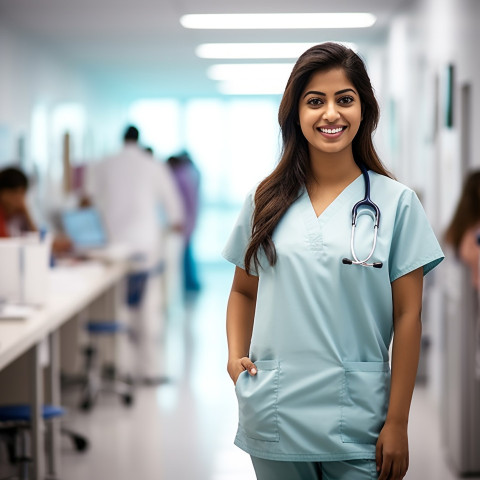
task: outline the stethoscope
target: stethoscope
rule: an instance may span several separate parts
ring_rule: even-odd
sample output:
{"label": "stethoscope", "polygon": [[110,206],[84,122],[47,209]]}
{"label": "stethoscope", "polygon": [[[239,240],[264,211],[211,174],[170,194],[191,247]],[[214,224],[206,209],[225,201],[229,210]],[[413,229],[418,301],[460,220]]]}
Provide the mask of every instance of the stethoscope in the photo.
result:
{"label": "stethoscope", "polygon": [[[350,246],[353,259],[343,258],[342,263],[348,265],[360,265],[366,267],[382,268],[383,264],[382,262],[378,262],[368,263],[374,252],[376,247],[377,238],[380,216],[380,208],[370,199],[370,180],[368,172],[365,166],[361,162],[359,166],[364,177],[365,185],[365,194],[364,198],[355,204],[352,210],[352,221],[351,242]],[[365,214],[366,214],[373,218],[374,226],[374,231],[373,242],[371,250],[367,257],[360,261],[355,254],[354,245],[355,232],[357,220],[357,218]],[[367,207],[361,209],[361,207]]]}

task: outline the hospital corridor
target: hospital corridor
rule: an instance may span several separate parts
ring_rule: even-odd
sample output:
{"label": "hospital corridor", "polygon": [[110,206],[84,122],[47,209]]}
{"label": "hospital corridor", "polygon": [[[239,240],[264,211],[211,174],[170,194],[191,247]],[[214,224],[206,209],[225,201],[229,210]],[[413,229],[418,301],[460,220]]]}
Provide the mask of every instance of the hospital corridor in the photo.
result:
{"label": "hospital corridor", "polygon": [[237,3],[213,0],[0,0],[0,480],[441,480],[480,479],[480,135],[480,0],[345,0],[341,2],[245,0]]}

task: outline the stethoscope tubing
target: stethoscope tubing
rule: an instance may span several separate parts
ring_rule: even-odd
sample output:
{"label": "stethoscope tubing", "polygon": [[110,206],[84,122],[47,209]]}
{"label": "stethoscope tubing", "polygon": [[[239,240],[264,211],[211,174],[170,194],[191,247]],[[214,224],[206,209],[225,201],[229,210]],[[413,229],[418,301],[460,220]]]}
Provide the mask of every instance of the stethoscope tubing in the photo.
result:
{"label": "stethoscope tubing", "polygon": [[[378,231],[380,219],[380,208],[370,199],[370,180],[368,172],[364,164],[360,162],[359,166],[364,177],[365,185],[365,194],[364,198],[355,204],[352,210],[352,226],[350,247],[353,260],[345,258],[341,261],[345,264],[350,265],[358,265],[366,267],[382,268],[383,262],[379,262],[367,263],[373,255],[376,247]],[[355,232],[358,217],[363,214],[371,215],[374,222],[374,235],[371,249],[367,257],[362,260],[358,259],[356,255],[354,246]],[[367,207],[369,210],[358,210],[362,207]]]}

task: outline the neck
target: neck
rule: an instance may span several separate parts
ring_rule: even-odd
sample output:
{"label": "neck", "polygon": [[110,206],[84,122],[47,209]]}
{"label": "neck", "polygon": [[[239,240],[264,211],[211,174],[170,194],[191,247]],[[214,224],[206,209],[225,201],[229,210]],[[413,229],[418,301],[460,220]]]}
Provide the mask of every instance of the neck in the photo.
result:
{"label": "neck", "polygon": [[320,186],[338,185],[340,184],[349,183],[359,176],[361,171],[354,159],[353,154],[351,150],[330,154],[326,154],[316,151],[310,151],[310,163],[311,175],[310,182]]}

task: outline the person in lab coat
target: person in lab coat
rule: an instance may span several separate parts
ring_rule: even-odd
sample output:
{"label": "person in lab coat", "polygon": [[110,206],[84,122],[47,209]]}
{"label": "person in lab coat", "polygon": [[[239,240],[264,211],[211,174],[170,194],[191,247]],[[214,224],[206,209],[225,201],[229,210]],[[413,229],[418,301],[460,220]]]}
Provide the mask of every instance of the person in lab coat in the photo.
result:
{"label": "person in lab coat", "polygon": [[165,232],[160,228],[159,207],[164,211],[168,229],[183,232],[184,215],[182,201],[175,183],[167,166],[160,162],[156,162],[138,145],[139,131],[135,126],[129,126],[124,133],[124,148],[119,154],[104,159],[89,170],[87,188],[89,195],[102,214],[111,243],[127,245],[132,253],[133,267],[129,282],[130,291],[129,304],[135,314],[134,325],[138,342],[138,370],[137,375],[144,383],[155,384],[162,380],[160,348],[160,341],[162,329],[161,277],[158,273],[163,262],[169,262],[164,257],[162,242]]}
{"label": "person in lab coat", "polygon": [[[314,480],[366,479],[397,480],[403,478],[408,468],[407,422],[420,351],[422,288],[423,276],[443,260],[443,254],[415,192],[391,178],[376,153],[371,139],[380,114],[363,61],[351,50],[337,43],[324,43],[307,50],[295,64],[280,105],[279,118],[283,141],[282,157],[274,171],[249,193],[222,255],[236,266],[227,308],[228,372],[234,384],[239,406],[239,423],[235,444],[250,454],[258,480]],[[381,210],[378,234],[370,265],[354,264],[351,247],[352,207],[365,196],[367,177],[371,184],[371,198]],[[366,259],[373,245],[374,229],[370,215],[358,216],[353,249],[359,259]],[[389,365],[389,347],[394,332],[392,370]]]}

